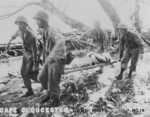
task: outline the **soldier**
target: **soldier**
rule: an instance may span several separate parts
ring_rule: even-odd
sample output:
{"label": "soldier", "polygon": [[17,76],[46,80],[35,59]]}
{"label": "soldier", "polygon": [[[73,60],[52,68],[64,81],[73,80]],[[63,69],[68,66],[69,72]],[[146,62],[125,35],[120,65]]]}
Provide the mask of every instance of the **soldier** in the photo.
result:
{"label": "soldier", "polygon": [[[38,30],[39,33],[43,39],[42,38],[43,46],[43,63],[45,63],[43,67],[38,76],[38,80],[41,82],[42,86],[43,89],[46,90],[48,89],[48,84],[47,84],[49,76],[48,74],[52,74],[51,73],[48,69],[48,67],[47,67],[50,62],[48,62],[47,57],[51,55],[51,52],[57,41],[62,39],[63,38],[61,34],[56,30],[49,25],[49,15],[44,11],[39,11],[35,14],[34,19],[35,19],[39,29]],[[60,73],[61,75],[61,70]],[[59,73],[58,74],[59,76]]]}
{"label": "soldier", "polygon": [[[108,37],[106,33],[100,28],[100,22],[98,21],[94,21],[94,28],[90,30],[81,36],[81,39],[85,37],[88,37],[93,38],[93,43],[97,44],[96,45],[96,52],[100,54],[103,54],[104,51],[108,45]],[[100,73],[103,73],[104,65],[103,63],[100,67],[100,69],[96,72]]]}
{"label": "soldier", "polygon": [[121,34],[120,47],[120,59],[122,59],[121,64],[121,70],[119,75],[117,76],[116,77],[117,80],[121,80],[122,79],[124,70],[128,69],[127,68],[128,63],[131,58],[131,62],[130,71],[128,75],[129,80],[130,79],[132,75],[132,71],[133,73],[136,69],[136,67],[138,60],[140,52],[142,55],[144,52],[143,50],[144,46],[143,42],[139,35],[136,33],[132,31],[129,31],[126,25],[121,23],[118,26],[118,28]]}
{"label": "soldier", "polygon": [[9,50],[9,46],[12,41],[17,38],[18,35],[22,40],[23,42],[24,51],[25,50],[23,54],[23,57],[21,69],[21,74],[23,78],[24,84],[26,87],[28,91],[21,97],[27,97],[33,95],[34,95],[34,93],[31,86],[31,82],[30,78],[31,78],[36,81],[37,81],[36,75],[37,77],[38,72],[33,73],[32,71],[34,71],[38,70],[38,62],[37,47],[36,38],[32,31],[29,28],[27,19],[23,16],[20,16],[16,18],[15,23],[17,26],[18,24],[18,29],[19,29],[12,37],[8,44],[6,49]]}
{"label": "soldier", "polygon": [[93,38],[93,42],[95,43],[97,48],[96,51],[97,53],[102,54],[104,51],[105,47],[107,47],[108,43],[108,38],[106,33],[100,28],[100,24],[99,21],[95,21],[94,24],[94,28],[85,33],[82,37],[81,35],[81,38],[88,37],[89,37]]}
{"label": "soldier", "polygon": [[40,35],[41,33],[42,39],[43,37],[42,43],[43,41],[43,63],[45,62],[47,57],[50,53],[54,46],[57,40],[61,39],[62,37],[60,33],[56,30],[50,26],[49,25],[49,15],[44,11],[39,11],[35,14],[34,18],[36,21],[37,25],[39,29],[38,30]]}
{"label": "soldier", "polygon": [[[57,42],[54,48],[51,53],[48,57],[46,62],[40,74],[40,78],[39,79],[42,85],[44,85],[47,89],[48,90],[47,94],[41,102],[42,103],[46,102],[51,99],[54,101],[52,102],[51,106],[58,106],[60,103],[59,97],[60,91],[59,85],[61,76],[64,72],[64,68],[65,64],[70,64],[70,62],[71,62],[73,58],[70,53],[69,51],[67,55],[66,52],[68,51],[68,47],[69,47],[67,43],[68,42],[63,39],[58,41]],[[44,79],[48,79],[46,81],[42,80]]]}

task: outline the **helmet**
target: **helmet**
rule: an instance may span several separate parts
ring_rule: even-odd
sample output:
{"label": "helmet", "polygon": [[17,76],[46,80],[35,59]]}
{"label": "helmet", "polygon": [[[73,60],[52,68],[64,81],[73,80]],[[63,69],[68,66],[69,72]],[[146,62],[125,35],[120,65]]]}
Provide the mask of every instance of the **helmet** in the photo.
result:
{"label": "helmet", "polygon": [[24,16],[18,16],[15,21],[15,25],[16,24],[19,22],[23,22],[27,25],[28,25],[28,21],[27,20]]}
{"label": "helmet", "polygon": [[39,19],[45,20],[43,21],[49,22],[49,17],[48,13],[47,13],[44,11],[39,11],[35,14],[34,19],[40,18]]}
{"label": "helmet", "polygon": [[126,24],[120,23],[117,28],[120,29],[128,29],[128,26]]}

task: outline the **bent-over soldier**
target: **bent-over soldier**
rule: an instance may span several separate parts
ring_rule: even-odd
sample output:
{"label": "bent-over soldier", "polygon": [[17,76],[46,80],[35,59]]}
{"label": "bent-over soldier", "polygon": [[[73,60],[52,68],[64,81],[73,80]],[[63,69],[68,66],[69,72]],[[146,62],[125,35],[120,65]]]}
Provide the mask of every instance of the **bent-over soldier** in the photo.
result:
{"label": "bent-over soldier", "polygon": [[[68,50],[67,43],[67,41],[63,39],[58,41],[57,42],[54,48],[51,53],[48,57],[45,64],[44,64],[43,68],[40,72],[38,76],[39,81],[41,82],[43,88],[48,90],[48,92],[44,99],[40,102],[42,103],[47,102],[51,97],[53,101],[52,104],[54,106],[58,106],[60,102],[59,98],[60,90],[59,85],[61,76],[64,72],[64,68],[65,64],[70,64],[70,63],[72,60],[73,59],[70,53],[70,51],[66,56],[66,50]],[[66,57],[67,55],[67,59]]]}
{"label": "bent-over soldier", "polygon": [[120,23],[122,24],[119,24],[118,28],[122,36],[121,35],[120,46],[120,59],[122,59],[121,62],[121,68],[120,72],[118,76],[116,76],[117,80],[121,80],[123,76],[124,71],[127,69],[127,66],[130,59],[131,59],[131,63],[130,70],[128,76],[128,78],[131,78],[132,74],[136,69],[137,64],[140,52],[142,55],[144,52],[143,50],[144,46],[143,42],[139,35],[135,32],[131,31],[129,31],[127,25]]}
{"label": "bent-over soldier", "polygon": [[27,97],[33,95],[34,95],[34,93],[31,86],[31,82],[30,78],[31,78],[36,81],[37,81],[37,77],[36,77],[38,73],[37,69],[38,70],[39,69],[38,62],[37,45],[36,38],[32,31],[29,28],[27,19],[23,16],[20,16],[16,18],[15,24],[18,25],[18,29],[19,29],[12,37],[7,46],[7,51],[9,48],[9,46],[11,42],[12,41],[17,38],[18,35],[21,39],[22,39],[23,43],[24,50],[22,63],[21,70],[21,74],[23,78],[24,83],[25,87],[26,85],[27,91],[22,97]]}

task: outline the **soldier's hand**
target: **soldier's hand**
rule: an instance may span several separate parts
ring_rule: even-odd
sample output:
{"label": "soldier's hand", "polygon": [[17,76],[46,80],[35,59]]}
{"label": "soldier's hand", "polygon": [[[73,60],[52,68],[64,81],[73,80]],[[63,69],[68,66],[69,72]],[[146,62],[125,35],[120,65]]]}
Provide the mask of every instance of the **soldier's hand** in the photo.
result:
{"label": "soldier's hand", "polygon": [[143,54],[140,54],[139,57],[142,61],[143,59]]}

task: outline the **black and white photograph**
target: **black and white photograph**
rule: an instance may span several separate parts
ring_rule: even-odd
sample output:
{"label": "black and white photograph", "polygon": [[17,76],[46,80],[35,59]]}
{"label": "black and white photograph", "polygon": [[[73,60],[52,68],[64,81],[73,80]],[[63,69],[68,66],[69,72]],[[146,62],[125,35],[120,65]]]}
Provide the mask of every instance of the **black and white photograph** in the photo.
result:
{"label": "black and white photograph", "polygon": [[150,0],[0,0],[0,117],[150,117]]}

